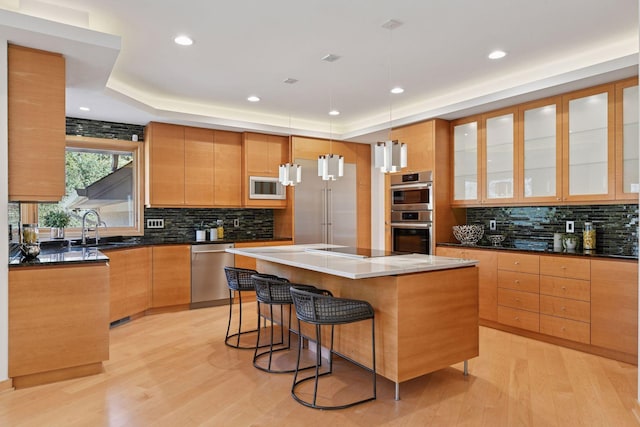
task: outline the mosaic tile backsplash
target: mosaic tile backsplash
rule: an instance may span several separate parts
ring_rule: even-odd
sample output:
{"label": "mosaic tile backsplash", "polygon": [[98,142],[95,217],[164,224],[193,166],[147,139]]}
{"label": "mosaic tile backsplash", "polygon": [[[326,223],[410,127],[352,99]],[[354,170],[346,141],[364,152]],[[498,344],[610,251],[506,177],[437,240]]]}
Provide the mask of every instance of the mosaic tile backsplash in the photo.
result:
{"label": "mosaic tile backsplash", "polygon": [[134,136],[140,141],[144,141],[144,126],[133,124],[118,123],[85,119],[66,117],[66,134],[71,135],[100,138],[126,140],[131,141]]}
{"label": "mosaic tile backsplash", "polygon": [[[623,204],[617,205],[548,206],[544,207],[508,207],[468,208],[466,214],[467,224],[484,224],[485,234],[505,234],[504,246],[516,246],[520,242],[553,248],[553,233],[565,233],[565,221],[574,221],[575,231],[581,237],[585,222],[592,222],[596,231],[596,251],[600,253],[638,255],[638,204]],[[489,231],[489,220],[496,220],[497,231]]]}
{"label": "mosaic tile backsplash", "polygon": [[[145,208],[145,228],[144,232],[145,238],[161,238],[168,241],[174,239],[178,241],[187,240],[195,240],[195,231],[203,224],[206,230],[213,226],[217,220],[224,220],[225,240],[237,240],[270,239],[279,236],[273,236],[274,225],[272,209],[245,209],[237,208],[219,209],[197,208]],[[146,219],[164,219],[164,229],[146,229]],[[233,227],[234,219],[238,219],[239,227]]]}

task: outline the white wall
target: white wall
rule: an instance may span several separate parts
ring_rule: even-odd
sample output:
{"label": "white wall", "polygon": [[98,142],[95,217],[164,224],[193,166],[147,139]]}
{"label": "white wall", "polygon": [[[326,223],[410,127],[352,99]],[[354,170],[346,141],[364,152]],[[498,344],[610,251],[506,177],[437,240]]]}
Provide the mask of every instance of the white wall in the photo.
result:
{"label": "white wall", "polygon": [[372,148],[371,153],[371,238],[371,243],[372,249],[385,249],[384,206],[384,174],[374,167],[375,162],[374,155],[374,151]]}
{"label": "white wall", "polygon": [[8,178],[8,120],[7,105],[8,101],[7,90],[7,40],[0,40],[0,153],[4,153],[0,157],[0,230],[5,230],[0,240],[0,261],[0,381],[8,380],[8,261]]}

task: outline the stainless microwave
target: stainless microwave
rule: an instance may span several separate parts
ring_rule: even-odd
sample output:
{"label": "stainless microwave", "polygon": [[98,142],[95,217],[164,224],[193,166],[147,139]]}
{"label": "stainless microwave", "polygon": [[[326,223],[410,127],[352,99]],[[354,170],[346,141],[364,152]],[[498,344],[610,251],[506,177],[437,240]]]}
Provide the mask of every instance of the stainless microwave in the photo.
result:
{"label": "stainless microwave", "polygon": [[271,177],[249,176],[249,199],[256,199],[281,200],[286,199],[286,193],[285,188],[279,181],[277,177]]}

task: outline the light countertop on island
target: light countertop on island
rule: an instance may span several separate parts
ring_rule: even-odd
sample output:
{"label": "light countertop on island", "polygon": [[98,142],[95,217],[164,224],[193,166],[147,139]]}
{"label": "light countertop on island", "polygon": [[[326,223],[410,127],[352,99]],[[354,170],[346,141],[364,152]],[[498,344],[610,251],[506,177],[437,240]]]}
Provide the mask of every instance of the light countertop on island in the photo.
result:
{"label": "light countertop on island", "polygon": [[249,248],[234,248],[225,250],[231,253],[290,266],[352,279],[358,279],[408,274],[473,266],[479,262],[473,260],[418,254],[410,254],[364,257],[356,257],[340,255],[332,253],[323,253],[317,249],[336,248],[344,248],[344,246],[323,244],[306,244],[304,245],[272,246]]}

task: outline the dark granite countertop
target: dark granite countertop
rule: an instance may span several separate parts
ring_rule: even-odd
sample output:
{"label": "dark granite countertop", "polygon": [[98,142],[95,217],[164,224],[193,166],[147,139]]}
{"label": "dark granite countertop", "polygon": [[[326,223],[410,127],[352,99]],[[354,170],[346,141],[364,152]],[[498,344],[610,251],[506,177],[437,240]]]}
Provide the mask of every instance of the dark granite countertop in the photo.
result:
{"label": "dark granite countertop", "polygon": [[624,259],[638,261],[638,255],[629,253],[628,254],[622,253],[612,254],[595,251],[572,250],[562,250],[558,251],[551,249],[547,243],[539,242],[518,242],[514,245],[496,246],[488,244],[480,243],[476,245],[464,245],[459,243],[439,242],[435,246],[446,247],[453,247],[474,249],[493,250],[529,252],[541,254],[576,256],[586,256],[594,258]]}
{"label": "dark granite countertop", "polygon": [[233,240],[198,241],[180,238],[155,238],[133,237],[107,237],[101,239],[97,246],[91,238],[86,245],[80,245],[78,241],[61,240],[57,241],[43,241],[40,246],[41,250],[39,256],[33,259],[25,259],[20,252],[18,245],[14,244],[10,246],[9,267],[48,266],[71,263],[81,263],[104,262],[109,260],[108,255],[104,255],[103,251],[132,248],[145,246],[186,244],[190,245],[235,243],[244,242],[261,242],[291,240],[291,238],[283,237],[275,237],[271,239]]}

